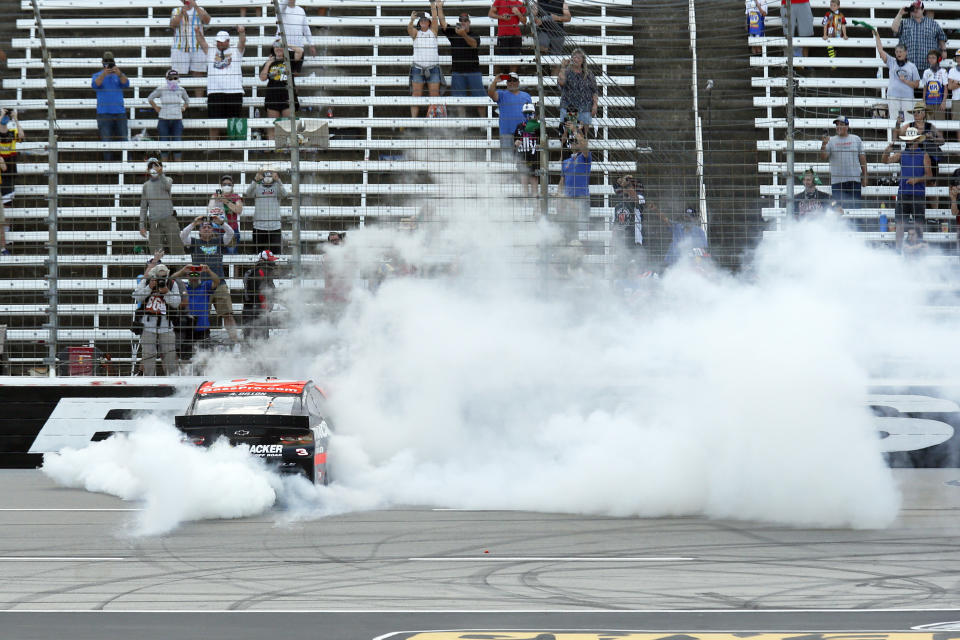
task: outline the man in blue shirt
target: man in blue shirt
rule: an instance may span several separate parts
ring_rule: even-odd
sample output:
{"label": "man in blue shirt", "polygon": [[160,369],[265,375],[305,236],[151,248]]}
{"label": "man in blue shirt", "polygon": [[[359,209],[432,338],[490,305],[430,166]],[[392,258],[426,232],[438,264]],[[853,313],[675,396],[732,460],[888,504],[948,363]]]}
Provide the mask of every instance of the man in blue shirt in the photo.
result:
{"label": "man in blue shirt", "polygon": [[708,247],[708,240],[701,224],[700,216],[694,207],[687,207],[683,216],[680,220],[668,220],[663,214],[658,212],[659,217],[670,224],[672,236],[672,242],[665,259],[665,266],[671,266],[684,257],[702,254]]}
{"label": "man in blue shirt", "polygon": [[881,159],[885,164],[900,163],[901,167],[895,218],[897,224],[895,237],[897,250],[902,248],[905,229],[909,224],[916,228],[921,240],[925,222],[926,200],[926,182],[933,178],[932,164],[930,156],[926,151],[923,143],[926,137],[917,128],[910,126],[897,137],[908,144],[901,152],[894,152],[892,143],[886,147]]}
{"label": "man in blue shirt", "polygon": [[588,148],[587,138],[581,131],[577,131],[571,150],[571,156],[563,161],[560,188],[566,198],[562,200],[558,209],[559,222],[564,226],[568,241],[579,240],[579,231],[588,229],[590,206],[590,191],[589,187],[592,158],[591,153]]}
{"label": "man in blue shirt", "polygon": [[512,161],[514,156],[514,133],[518,125],[526,121],[522,113],[523,104],[532,103],[532,99],[529,93],[520,91],[519,74],[512,72],[506,76],[507,91],[496,89],[503,76],[496,76],[488,89],[488,96],[497,103],[499,114],[499,128],[500,146],[506,161]]}
{"label": "man in blue shirt", "polygon": [[[113,54],[108,51],[103,54],[102,63],[103,69],[92,76],[91,86],[96,91],[97,99],[97,121],[101,141],[127,140],[128,136],[127,122],[124,104],[123,90],[130,87],[129,79],[116,65]],[[105,161],[112,161],[116,155],[108,150],[104,155]]]}
{"label": "man in blue shirt", "polygon": [[195,343],[208,337],[210,329],[210,310],[212,293],[220,286],[220,278],[210,268],[206,263],[202,265],[187,265],[174,274],[173,278],[182,278],[187,275],[187,285],[188,303],[187,312],[193,319],[192,327],[186,327],[183,337],[184,345],[184,355],[187,359],[192,355]]}

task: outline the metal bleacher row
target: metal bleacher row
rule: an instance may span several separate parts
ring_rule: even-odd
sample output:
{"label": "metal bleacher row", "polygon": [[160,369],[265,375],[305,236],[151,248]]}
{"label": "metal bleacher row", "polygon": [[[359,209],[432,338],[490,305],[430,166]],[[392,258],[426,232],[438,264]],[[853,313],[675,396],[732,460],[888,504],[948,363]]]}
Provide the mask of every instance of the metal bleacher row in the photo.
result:
{"label": "metal bleacher row", "polygon": [[[853,19],[861,20],[878,28],[885,51],[891,56],[899,40],[893,36],[891,25],[898,10],[907,4],[899,0],[843,0],[841,10],[847,19],[849,40],[834,38],[825,42],[821,37],[820,19],[829,8],[829,0],[811,0],[814,17],[814,37],[792,39],[795,48],[808,48],[809,56],[796,56],[793,63],[800,70],[795,80],[795,135],[796,173],[811,167],[823,180],[822,190],[829,192],[829,164],[819,160],[821,137],[825,131],[833,131],[833,119],[841,113],[850,118],[850,132],[862,137],[867,155],[870,186],[863,188],[864,204],[862,209],[844,211],[844,217],[859,222],[862,237],[868,241],[893,242],[894,232],[877,232],[875,220],[884,212],[892,217],[897,186],[877,184],[878,179],[897,177],[900,165],[880,163],[881,152],[892,140],[896,114],[886,114],[887,70],[877,53],[873,32],[850,23]],[[775,230],[785,215],[785,164],[786,98],[783,93],[787,80],[784,73],[786,39],[782,33],[780,15],[773,14],[766,19],[766,37],[748,37],[750,47],[762,47],[762,54],[751,56],[750,64],[754,71],[752,86],[760,92],[753,97],[754,106],[766,110],[766,115],[754,118],[754,126],[768,135],[757,143],[757,151],[769,153],[769,160],[758,163],[759,174],[770,177],[760,188],[761,195],[774,198],[774,205],[762,209],[764,219],[775,222]],[[958,231],[942,232],[938,223],[951,221],[954,217],[949,208],[944,208],[948,189],[943,179],[937,187],[927,187],[927,195],[940,197],[941,208],[927,207],[926,214],[928,225],[937,220],[937,231],[925,231],[924,241],[936,243],[946,252],[955,249]],[[960,166],[960,142],[955,142],[960,126],[958,121],[929,118],[944,134],[943,156],[937,176],[947,176]],[[950,34],[960,30],[960,6],[955,2],[931,0],[924,3],[948,36],[947,48],[951,55],[960,45],[960,40]],[[953,64],[952,55],[943,64],[947,68]],[[800,179],[794,179],[795,189],[801,191]],[[834,49],[835,56],[828,55],[828,45]]]}
{"label": "metal bleacher row", "polygon": [[[412,45],[405,29],[410,10],[428,6],[406,0],[297,0],[306,11],[318,55],[307,55],[297,86],[302,116],[329,119],[329,149],[301,154],[301,234],[305,269],[323,264],[318,249],[329,230],[393,224],[418,217],[424,203],[444,196],[443,175],[462,174],[461,197],[488,198],[491,181],[497,185],[497,198],[520,196],[520,186],[500,175],[511,170],[495,159],[499,145],[495,104],[487,98],[411,97],[408,77]],[[56,100],[59,161],[58,289],[59,341],[109,348],[130,341],[133,279],[147,258],[137,228],[144,159],[160,151],[160,143],[151,140],[157,121],[146,100],[169,66],[170,11],[181,3],[170,0],[38,0],[51,63]],[[47,234],[47,105],[41,44],[31,0],[22,0],[3,82],[4,106],[18,109],[27,141],[19,144],[17,200],[6,212],[12,255],[0,257],[0,265],[9,274],[0,280],[0,321],[7,323],[7,353],[19,351],[24,364],[41,359],[26,346],[45,339]],[[182,160],[168,159],[163,168],[174,180],[173,201],[181,219],[200,215],[221,174],[231,173],[240,193],[266,161],[289,176],[289,155],[274,153],[274,143],[262,135],[274,122],[262,116],[264,85],[256,76],[274,38],[276,23],[271,0],[207,0],[201,3],[213,18],[205,33],[246,26],[247,40],[243,66],[248,132],[247,140],[207,140],[207,129],[226,126],[226,121],[206,119],[206,99],[193,97],[206,79],[180,78],[192,101],[184,117],[184,142],[164,144],[163,151],[184,151]],[[612,174],[635,170],[636,153],[644,150],[635,137],[631,0],[568,0],[573,19],[567,26],[567,49],[583,48],[597,77],[601,97],[591,143],[594,154],[591,215],[598,227],[581,233],[581,239],[592,243],[588,263],[603,264],[609,236],[603,227],[611,211]],[[100,143],[95,118],[96,98],[89,84],[105,50],[110,50],[131,81],[124,101],[131,141]],[[536,97],[537,79],[531,37],[526,35],[523,57],[495,56],[495,22],[486,16],[491,0],[445,0],[448,18],[469,11],[474,33],[481,35],[480,60],[487,83],[497,67],[519,63],[522,88]],[[551,132],[558,127],[559,90],[549,70],[562,56],[544,56],[546,124]],[[242,253],[226,257],[229,283],[239,310],[240,274],[255,258]],[[450,118],[410,118],[409,105],[445,104]],[[449,83],[450,49],[440,36],[441,65]],[[551,140],[551,174],[559,172],[559,141]],[[322,269],[305,281],[305,286],[323,286]],[[532,215],[534,205],[517,198],[520,215]],[[482,187],[467,180],[478,173],[493,176]],[[118,151],[119,161],[105,162],[103,151]],[[187,256],[167,256],[170,265],[185,264]],[[251,239],[242,215],[240,242]],[[287,202],[281,213],[288,223],[292,210]],[[245,214],[252,214],[253,203],[245,200]],[[486,117],[477,117],[477,107],[485,107]]]}

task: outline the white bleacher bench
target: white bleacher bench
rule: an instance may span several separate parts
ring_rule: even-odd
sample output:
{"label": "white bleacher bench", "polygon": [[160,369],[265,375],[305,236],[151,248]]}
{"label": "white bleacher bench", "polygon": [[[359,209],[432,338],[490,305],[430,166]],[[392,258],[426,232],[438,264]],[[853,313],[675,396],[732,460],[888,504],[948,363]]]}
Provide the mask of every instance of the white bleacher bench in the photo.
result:
{"label": "white bleacher bench", "polygon": [[[871,97],[834,96],[830,97],[795,97],[794,102],[797,107],[813,107],[822,109],[836,107],[843,109],[870,109],[879,104],[886,106],[885,99],[875,96]],[[787,103],[787,97],[771,97],[755,96],[753,100],[754,106],[776,108],[785,107]]]}
{"label": "white bleacher bench", "polygon": [[[419,209],[412,206],[312,206],[300,205],[300,215],[302,219],[325,218],[403,218],[415,216]],[[57,212],[58,219],[81,219],[85,218],[107,220],[118,218],[139,219],[139,206],[131,207],[58,207]],[[6,219],[33,219],[46,218],[50,211],[45,207],[26,208],[8,207],[4,211]],[[176,210],[181,219],[189,220],[208,213],[206,206],[177,206]],[[288,218],[292,216],[291,206],[280,206],[281,217]],[[251,208],[253,203],[247,203]]]}
{"label": "white bleacher bench", "polygon": [[[96,6],[106,9],[115,8],[119,9],[150,8],[168,15],[171,9],[181,4],[162,0],[99,0]],[[267,7],[272,13],[273,2],[261,0],[205,0],[202,5],[211,9],[232,8],[245,8],[249,10]],[[371,0],[298,0],[297,5],[306,9],[322,8],[371,7]],[[49,11],[85,9],[90,9],[90,0],[37,0],[42,15]],[[604,6],[613,7],[632,7],[633,0],[571,0],[567,0],[570,8],[580,7],[597,8]],[[462,8],[489,8],[491,0],[446,0],[444,7],[456,7],[458,11]],[[410,0],[376,0],[376,6],[383,8],[406,8],[410,6]],[[32,12],[33,7],[31,0],[21,0],[21,10]]]}
{"label": "white bleacher bench", "polygon": [[[312,39],[317,48],[361,47],[411,47],[411,40],[408,35],[398,36],[315,36]],[[130,38],[110,37],[85,38],[63,37],[52,37],[48,36],[46,40],[48,49],[69,49],[73,51],[86,49],[101,50],[111,47],[115,49],[132,46]],[[591,35],[569,34],[570,43],[580,47],[606,46],[633,46],[633,35]],[[173,40],[171,36],[147,36],[136,38],[135,46],[170,48]],[[247,48],[270,47],[274,41],[274,36],[260,36],[247,33]],[[41,45],[39,38],[13,38],[10,45],[15,49],[39,49]],[[315,57],[307,55],[306,61],[310,62]],[[532,47],[532,39],[524,37]],[[483,46],[488,49],[488,44],[485,40]],[[482,32],[480,37],[488,37]]]}
{"label": "white bleacher bench", "polygon": [[[823,67],[867,69],[872,68],[887,68],[878,57],[836,57],[832,58],[827,56],[799,56],[794,58],[794,67]],[[785,67],[787,58],[782,56],[767,57],[751,56],[750,65],[756,67]]]}
{"label": "white bleacher bench", "polygon": [[[896,196],[898,191],[898,186],[868,186],[862,188],[862,195],[866,198],[874,198],[879,197],[888,198],[892,198]],[[786,192],[786,186],[782,184],[761,184],[760,189],[761,195],[774,196],[785,196]],[[948,187],[944,186],[926,187],[926,193],[927,197],[935,196],[944,197],[948,196]],[[818,186],[818,188],[829,193],[833,192],[828,185]]]}
{"label": "white bleacher bench", "polygon": [[[899,164],[873,163],[867,162],[868,176],[891,175],[899,172]],[[775,173],[780,174],[786,171],[786,162],[758,162],[758,171],[761,173]],[[813,163],[803,163],[800,169],[805,170],[812,167],[815,173],[821,174],[825,176],[829,175],[830,169],[829,163],[815,162]]]}
{"label": "white bleacher bench", "polygon": [[[885,214],[893,221],[895,210],[891,205],[891,208],[874,208],[852,209],[844,209],[843,219],[876,219],[881,215]],[[925,213],[925,219],[945,220],[949,220],[955,217],[949,209],[927,209]],[[770,207],[761,209],[763,219],[774,219],[786,217],[786,209],[782,207]]]}
{"label": "white bleacher bench", "polygon": [[[145,254],[125,253],[127,254],[69,254],[58,257],[59,263],[74,266],[131,266],[140,267],[144,265],[149,256]],[[14,254],[0,256],[0,264],[8,265],[31,266],[42,265],[48,260],[48,256],[39,254],[35,255]],[[255,264],[258,258],[256,254],[223,254],[223,263],[228,267],[240,268]],[[169,265],[182,265],[190,263],[191,257],[187,255],[165,254],[164,261]],[[323,255],[305,253],[301,256],[301,260],[304,265],[321,265],[323,261]],[[280,255],[281,261],[289,261],[290,255]],[[171,266],[172,272],[176,271],[178,267]],[[330,231],[322,231],[324,235]]]}
{"label": "white bleacher bench", "polygon": [[[411,63],[411,55],[385,56],[308,56],[304,61],[304,70],[314,66],[329,67],[346,66],[402,66],[409,67]],[[124,68],[157,68],[165,71],[170,65],[170,56],[141,58],[137,57],[119,57],[115,59],[117,66]],[[53,58],[50,63],[54,69],[78,68],[101,69],[101,58]],[[528,65],[536,63],[532,55],[516,56],[480,55],[479,60],[481,65],[495,65],[516,64]],[[633,64],[633,57],[629,55],[596,55],[589,57],[589,64],[594,65],[620,66]],[[44,69],[43,59],[8,59],[7,63],[10,68],[31,69]],[[264,59],[249,56],[242,59],[242,67],[258,71],[263,65]],[[565,56],[543,56],[542,63],[551,65],[560,64]],[[445,69],[449,69],[452,62],[450,55],[439,55],[440,64]],[[158,84],[162,79],[158,75]]]}
{"label": "white bleacher bench", "polygon": [[[871,129],[889,129],[893,121],[888,119],[867,118],[863,119],[849,117],[851,133],[856,133],[860,130]],[[794,129],[813,129],[821,131],[834,128],[833,118],[794,118]],[[767,128],[782,129],[786,128],[786,118],[765,118],[761,117],[754,120],[756,128]],[[942,131],[955,131],[960,129],[960,121],[930,119],[929,121]]]}
{"label": "white bleacher bench", "polygon": [[[84,316],[96,315],[103,316],[125,316],[129,319],[137,308],[135,303],[127,304],[57,304],[57,313]],[[50,306],[46,304],[0,304],[0,315],[24,315],[37,316],[49,314]],[[233,313],[240,314],[243,310],[243,304],[233,303]]]}
{"label": "white bleacher bench", "polygon": [[[808,89],[864,89],[879,90],[886,89],[889,83],[887,79],[846,77],[828,78],[819,78],[797,77],[798,87]],[[752,86],[758,88],[786,88],[786,78],[782,76],[776,77],[758,77],[751,78]]]}
{"label": "white bleacher bench", "polygon": [[[43,18],[43,25],[46,32],[68,29],[76,31],[87,27],[114,31],[124,29],[141,29],[145,28],[169,30],[169,15],[163,17],[95,18]],[[393,27],[404,30],[409,20],[409,15],[381,16],[308,16],[306,20],[310,28],[339,27]],[[234,28],[240,23],[250,30],[259,27],[276,28],[276,19],[272,17],[255,17],[248,14],[244,19],[237,16],[226,17],[212,16],[211,21],[206,27],[206,37],[220,29],[230,30],[234,41],[238,38]],[[566,29],[607,26],[629,27],[633,24],[630,16],[573,15],[571,21],[565,24]],[[497,21],[484,15],[471,17],[471,28],[486,28],[497,25]],[[16,20],[16,28],[26,30],[35,27],[35,19],[29,18]],[[131,42],[132,46],[139,46],[138,42]]]}
{"label": "white bleacher bench", "polygon": [[[872,35],[861,37],[854,37],[853,33],[867,33],[860,27],[851,25],[848,17],[848,27],[849,39],[835,38],[825,41],[820,36],[806,37],[793,37],[793,47],[824,48],[828,46],[836,48],[861,48],[876,51],[876,42]],[[752,47],[760,46],[777,47],[786,47],[786,38],[779,35],[768,35],[766,36],[748,36],[748,44]],[[900,41],[897,37],[881,34],[882,45],[889,55],[893,55],[893,50]],[[817,31],[820,25],[815,25]],[[869,19],[863,19],[869,23]]]}
{"label": "white bleacher bench", "polygon": [[[884,242],[893,243],[896,239],[896,233],[892,231],[883,232],[875,231],[851,231],[846,233],[849,237],[870,242]],[[933,232],[923,231],[923,240],[928,243],[934,244],[957,243],[957,234],[954,232]],[[770,237],[774,237],[782,233],[782,231],[772,230],[766,230],[763,232],[764,238]],[[956,261],[956,257],[951,258]]]}

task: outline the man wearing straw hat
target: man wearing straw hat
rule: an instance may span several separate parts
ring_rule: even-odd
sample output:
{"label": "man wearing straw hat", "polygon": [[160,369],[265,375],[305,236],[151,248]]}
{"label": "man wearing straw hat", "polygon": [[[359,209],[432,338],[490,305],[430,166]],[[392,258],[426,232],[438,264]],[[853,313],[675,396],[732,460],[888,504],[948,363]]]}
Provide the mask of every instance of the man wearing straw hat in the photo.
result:
{"label": "man wearing straw hat", "polygon": [[932,167],[930,157],[923,145],[925,138],[915,127],[909,127],[899,135],[899,139],[907,143],[906,148],[899,152],[894,152],[892,143],[885,148],[881,161],[888,164],[900,162],[901,174],[898,191],[898,200],[896,210],[896,246],[899,251],[902,247],[905,226],[911,223],[917,230],[918,237],[922,239],[922,234],[925,217],[925,195],[926,181],[932,177]]}

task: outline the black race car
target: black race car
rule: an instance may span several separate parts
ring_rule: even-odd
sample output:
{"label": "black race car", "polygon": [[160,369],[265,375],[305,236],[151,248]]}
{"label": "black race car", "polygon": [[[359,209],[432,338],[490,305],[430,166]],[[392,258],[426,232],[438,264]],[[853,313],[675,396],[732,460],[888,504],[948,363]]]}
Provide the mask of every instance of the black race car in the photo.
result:
{"label": "black race car", "polygon": [[184,440],[199,446],[209,446],[223,436],[233,445],[246,447],[250,453],[264,459],[282,473],[301,473],[318,484],[328,484],[330,480],[327,461],[327,455],[332,426],[328,414],[326,396],[311,380],[279,380],[275,377],[204,381],[198,388],[184,415],[176,417],[176,425],[184,435]]}

